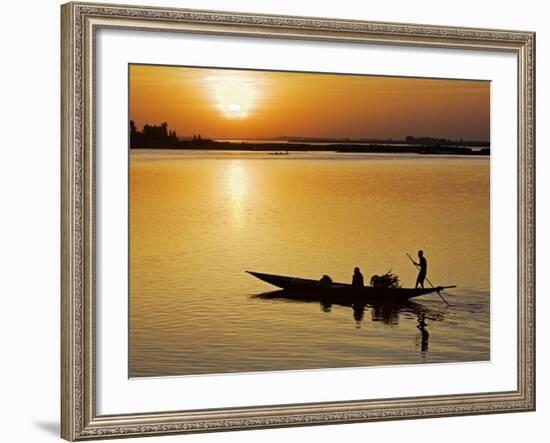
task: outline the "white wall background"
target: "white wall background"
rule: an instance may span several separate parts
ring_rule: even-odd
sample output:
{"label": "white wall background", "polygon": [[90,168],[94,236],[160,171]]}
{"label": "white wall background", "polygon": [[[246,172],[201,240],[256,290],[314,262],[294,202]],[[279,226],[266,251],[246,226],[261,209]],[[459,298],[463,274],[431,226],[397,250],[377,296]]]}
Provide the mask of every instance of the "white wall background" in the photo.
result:
{"label": "white wall background", "polygon": [[[7,442],[31,442],[56,441],[59,430],[59,60],[59,0],[28,0],[3,4],[0,49],[0,358],[0,404],[2,421],[1,440]],[[265,442],[305,440],[327,441],[368,439],[374,441],[405,439],[409,443],[481,441],[487,439],[509,442],[522,441],[547,441],[547,421],[550,411],[549,355],[546,351],[550,327],[544,316],[550,309],[550,303],[544,290],[545,270],[550,264],[550,234],[543,228],[550,223],[550,205],[545,194],[550,185],[550,174],[545,173],[550,166],[550,131],[544,123],[550,119],[550,70],[550,30],[545,2],[526,0],[521,2],[464,0],[458,2],[390,0],[383,2],[344,0],[326,2],[301,0],[263,0],[259,2],[243,0],[127,0],[131,3],[209,9],[406,22],[537,31],[537,104],[538,276],[538,325],[537,330],[538,412],[532,413],[331,426],[165,437],[139,440],[150,442]]]}

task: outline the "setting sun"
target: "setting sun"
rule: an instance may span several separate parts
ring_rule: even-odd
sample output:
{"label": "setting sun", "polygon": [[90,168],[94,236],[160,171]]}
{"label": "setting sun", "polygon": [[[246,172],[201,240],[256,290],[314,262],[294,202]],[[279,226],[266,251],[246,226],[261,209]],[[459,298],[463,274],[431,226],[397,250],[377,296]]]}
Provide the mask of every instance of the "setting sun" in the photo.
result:
{"label": "setting sun", "polygon": [[221,110],[225,117],[230,118],[243,118],[247,116],[247,112],[241,105],[237,103],[233,103],[226,105],[220,103],[218,106],[220,110]]}
{"label": "setting sun", "polygon": [[222,72],[221,74],[208,76],[205,80],[211,97],[214,102],[216,107],[221,111],[223,116],[230,119],[241,119],[247,117],[254,107],[259,97],[258,85],[252,74],[245,72]]}

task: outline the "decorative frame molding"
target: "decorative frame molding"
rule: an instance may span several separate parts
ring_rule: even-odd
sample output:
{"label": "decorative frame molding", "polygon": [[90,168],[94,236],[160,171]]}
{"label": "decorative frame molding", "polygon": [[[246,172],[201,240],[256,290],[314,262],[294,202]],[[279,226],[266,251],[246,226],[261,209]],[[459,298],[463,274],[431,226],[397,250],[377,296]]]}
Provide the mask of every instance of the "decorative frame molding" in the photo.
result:
{"label": "decorative frame molding", "polygon": [[[535,411],[535,34],[531,32],[356,21],[148,7],[140,7],[72,2],[62,6],[61,68],[62,82],[61,118],[62,164],[61,185],[62,289],[61,312],[61,436],[70,441],[103,438],[342,423],[527,411]],[[454,48],[513,52],[518,58],[518,382],[516,391],[390,399],[217,409],[108,416],[97,416],[95,410],[95,263],[94,81],[94,35],[99,28],[170,32],[202,33],[224,35]]]}

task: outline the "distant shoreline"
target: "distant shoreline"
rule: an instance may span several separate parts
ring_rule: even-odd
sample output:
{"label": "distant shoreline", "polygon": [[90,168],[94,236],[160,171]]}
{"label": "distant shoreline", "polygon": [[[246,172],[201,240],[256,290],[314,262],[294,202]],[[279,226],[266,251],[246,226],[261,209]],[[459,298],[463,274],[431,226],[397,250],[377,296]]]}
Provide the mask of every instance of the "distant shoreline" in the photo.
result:
{"label": "distant shoreline", "polygon": [[204,150],[237,151],[266,152],[276,155],[284,155],[294,152],[307,152],[314,151],[348,153],[377,153],[400,154],[445,155],[486,156],[490,156],[490,147],[483,147],[475,148],[451,145],[402,145],[380,144],[357,144],[341,143],[327,144],[295,143],[291,142],[287,143],[256,143],[244,141],[240,143],[205,140],[199,141],[183,141],[176,144],[161,146],[132,146],[131,149],[137,150],[141,149],[188,150]]}

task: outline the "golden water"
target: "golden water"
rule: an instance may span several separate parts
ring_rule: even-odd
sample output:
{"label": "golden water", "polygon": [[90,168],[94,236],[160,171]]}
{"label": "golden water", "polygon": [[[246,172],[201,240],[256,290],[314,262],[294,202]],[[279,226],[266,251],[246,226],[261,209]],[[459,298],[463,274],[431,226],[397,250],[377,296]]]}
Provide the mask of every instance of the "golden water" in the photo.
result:
{"label": "golden water", "polygon": [[[478,157],[314,153],[295,153],[279,157],[263,153],[131,150],[130,171],[130,376],[175,375],[484,360],[489,359],[489,159]],[[350,282],[354,266],[360,266],[367,283],[371,275],[392,271],[400,276],[403,286],[414,286],[416,271],[404,253],[414,254],[423,248],[428,261],[428,278],[436,285],[457,284],[458,288],[445,296],[452,306],[448,309],[436,294],[419,298],[414,305],[388,313],[368,306],[360,313],[346,307],[261,299],[252,295],[276,289],[244,273],[248,270],[318,279],[327,273],[336,281]]]}

